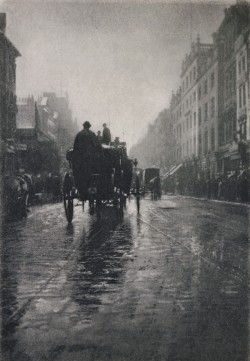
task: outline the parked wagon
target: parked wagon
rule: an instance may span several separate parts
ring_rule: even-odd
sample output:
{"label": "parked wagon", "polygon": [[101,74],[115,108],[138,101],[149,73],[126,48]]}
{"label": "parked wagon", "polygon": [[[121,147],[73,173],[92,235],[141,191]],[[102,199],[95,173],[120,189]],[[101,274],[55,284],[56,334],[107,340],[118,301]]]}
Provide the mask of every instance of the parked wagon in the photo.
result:
{"label": "parked wagon", "polygon": [[114,206],[122,213],[126,203],[126,199],[131,195],[131,189],[133,170],[133,161],[128,158],[126,150],[126,143],[113,144],[109,145],[102,145],[102,149],[91,156],[88,160],[76,161],[73,150],[68,151],[66,156],[69,162],[72,172],[66,172],[63,181],[63,199],[66,217],[68,222],[72,223],[74,208],[74,199],[82,200],[83,207],[85,202],[89,202],[90,212],[92,215],[95,209],[100,210],[101,207],[108,205]]}

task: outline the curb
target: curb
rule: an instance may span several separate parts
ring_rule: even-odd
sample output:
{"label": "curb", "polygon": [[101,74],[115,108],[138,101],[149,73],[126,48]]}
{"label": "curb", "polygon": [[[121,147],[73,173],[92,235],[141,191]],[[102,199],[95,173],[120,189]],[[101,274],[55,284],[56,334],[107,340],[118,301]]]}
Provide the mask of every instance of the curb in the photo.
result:
{"label": "curb", "polygon": [[188,196],[184,196],[178,195],[180,196],[187,199],[191,199],[199,201],[213,202],[216,203],[228,205],[239,207],[243,207],[250,208],[250,204],[248,203],[233,202],[222,200],[213,199],[201,198],[194,197]]}

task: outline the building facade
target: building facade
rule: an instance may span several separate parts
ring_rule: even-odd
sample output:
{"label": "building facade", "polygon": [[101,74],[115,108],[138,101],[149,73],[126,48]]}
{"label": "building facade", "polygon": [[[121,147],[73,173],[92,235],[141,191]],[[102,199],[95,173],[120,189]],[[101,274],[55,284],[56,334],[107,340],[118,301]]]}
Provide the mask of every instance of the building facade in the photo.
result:
{"label": "building facade", "polygon": [[15,130],[16,124],[16,115],[17,111],[16,102],[16,58],[20,56],[20,53],[7,37],[6,34],[6,13],[0,13],[0,114],[1,136],[2,141],[13,138]]}
{"label": "building facade", "polygon": [[52,133],[50,124],[52,116],[49,111],[42,106],[38,106],[32,95],[27,98],[18,99],[17,102],[18,111],[16,123],[15,141],[18,158],[19,166],[21,170],[34,175],[52,173],[59,173],[61,161],[60,160],[59,152],[56,141],[56,134]]}
{"label": "building facade", "polygon": [[175,164],[189,164],[188,171],[192,165],[196,167],[196,176],[200,178],[209,179],[234,173],[238,174],[249,166],[250,116],[249,112],[250,102],[249,72],[250,62],[250,26],[250,5],[242,2],[225,10],[225,16],[217,32],[213,34],[213,44],[202,44],[198,36],[196,43],[192,44],[190,53],[185,58],[182,64],[180,79],[181,86],[177,92],[172,95],[170,108],[175,140]]}
{"label": "building facade", "polygon": [[218,86],[219,118],[219,146],[218,169],[221,174],[227,174],[233,171],[238,173],[242,165],[241,155],[239,151],[238,136],[238,123],[237,116],[241,111],[239,97],[244,95],[244,100],[246,97],[246,88],[243,83],[239,91],[237,84],[237,76],[239,83],[244,71],[240,71],[239,65],[246,67],[246,63],[241,62],[237,64],[236,58],[241,56],[234,51],[237,46],[237,40],[249,25],[250,17],[250,6],[246,3],[240,3],[225,10],[224,20],[215,34],[216,38],[216,44],[218,51],[218,69],[219,73]]}
{"label": "building facade", "polygon": [[250,135],[250,87],[249,89],[250,81],[250,27],[247,27],[237,39],[235,43],[236,71],[236,83],[237,105],[237,134],[238,150],[240,161],[241,168],[246,168],[250,161],[249,151]]}

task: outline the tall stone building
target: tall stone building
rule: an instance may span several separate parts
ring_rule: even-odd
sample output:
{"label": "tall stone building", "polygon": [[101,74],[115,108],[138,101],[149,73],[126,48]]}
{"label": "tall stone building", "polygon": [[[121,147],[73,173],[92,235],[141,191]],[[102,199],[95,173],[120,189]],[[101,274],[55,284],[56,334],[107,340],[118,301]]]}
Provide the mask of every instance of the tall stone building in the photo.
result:
{"label": "tall stone building", "polygon": [[207,176],[214,177],[217,172],[218,133],[218,61],[217,50],[214,44],[208,47],[205,56],[199,66],[197,85],[197,96],[198,122],[197,126],[198,136],[198,146],[199,168]]}
{"label": "tall stone building", "polygon": [[15,130],[16,124],[16,115],[17,111],[16,102],[16,58],[21,55],[17,49],[6,36],[6,13],[0,13],[0,116],[1,134],[1,138],[4,142],[8,139],[13,138]]}
{"label": "tall stone building", "polygon": [[217,55],[213,44],[207,44],[201,43],[198,35],[196,42],[192,44],[190,53],[185,58],[182,64],[181,77],[180,75],[181,86],[177,92],[173,93],[170,106],[173,126],[175,139],[175,149],[176,163],[181,163],[188,162],[192,165],[196,164],[199,158],[200,170],[206,172],[210,172],[210,161],[211,153],[216,151],[218,140],[216,128],[217,124],[216,99],[217,95]]}
{"label": "tall stone building", "polygon": [[237,39],[235,43],[236,67],[236,83],[237,105],[237,129],[238,153],[237,158],[241,164],[241,168],[246,168],[250,163],[250,26],[242,32],[242,33]]}
{"label": "tall stone building", "polygon": [[249,167],[250,119],[250,90],[249,86],[250,60],[250,5],[244,1],[225,9],[225,16],[217,31],[213,35],[213,44],[202,44],[199,39],[192,45],[190,54],[186,56],[182,64],[182,69],[180,79],[181,86],[177,92],[173,93],[170,107],[175,139],[175,163],[192,164],[198,169],[196,173],[198,178],[202,177],[207,178],[215,177],[219,174],[226,175],[234,170],[238,175],[241,169]]}
{"label": "tall stone building", "polygon": [[[56,143],[60,154],[61,164],[61,169],[64,170],[68,167],[68,163],[65,156],[66,152],[73,144],[74,139],[76,134],[79,130],[76,120],[73,122],[72,116],[72,112],[69,106],[69,101],[67,95],[63,97],[62,96],[58,97],[55,93],[48,92],[44,92],[42,97],[38,101],[38,107],[49,114],[48,117],[47,127],[47,131],[49,135],[54,137]],[[43,113],[42,117],[43,119],[45,115]]]}
{"label": "tall stone building", "polygon": [[[239,37],[249,25],[250,19],[250,8],[249,4],[240,1],[238,4],[226,9],[224,19],[217,32],[216,33],[216,44],[218,51],[218,71],[219,75],[218,82],[219,125],[219,143],[220,147],[219,151],[218,166],[220,172],[225,174],[232,170],[237,171],[241,165],[240,155],[238,150],[237,137],[238,122],[237,117],[237,106],[241,105],[237,101],[237,70],[238,72],[238,79],[241,74],[239,74],[239,64],[237,69],[236,58],[240,56],[235,54],[235,48],[236,42]],[[243,92],[244,86],[241,91]]]}

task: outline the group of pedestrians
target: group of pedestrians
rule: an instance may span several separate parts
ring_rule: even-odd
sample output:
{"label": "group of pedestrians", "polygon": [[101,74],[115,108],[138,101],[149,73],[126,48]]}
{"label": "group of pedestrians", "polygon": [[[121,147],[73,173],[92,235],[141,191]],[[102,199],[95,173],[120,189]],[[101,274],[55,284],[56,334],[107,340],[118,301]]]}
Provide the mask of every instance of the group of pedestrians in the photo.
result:
{"label": "group of pedestrians", "polygon": [[231,174],[224,176],[207,178],[191,179],[186,177],[172,178],[167,179],[163,182],[165,193],[170,193],[186,195],[211,199],[223,200],[231,202],[239,201],[242,202],[250,202],[249,182],[249,178],[246,171],[242,171],[238,177],[236,174]]}

